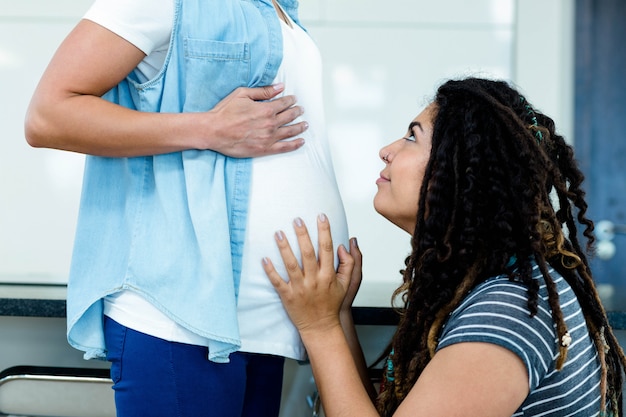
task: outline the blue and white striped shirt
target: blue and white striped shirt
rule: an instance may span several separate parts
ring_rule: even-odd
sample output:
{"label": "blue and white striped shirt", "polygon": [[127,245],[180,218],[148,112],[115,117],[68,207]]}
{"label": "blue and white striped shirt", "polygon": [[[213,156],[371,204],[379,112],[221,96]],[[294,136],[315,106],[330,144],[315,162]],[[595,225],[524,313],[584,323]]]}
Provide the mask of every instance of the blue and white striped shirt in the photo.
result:
{"label": "blue and white striped shirt", "polygon": [[527,287],[518,282],[512,282],[505,276],[494,277],[476,287],[451,315],[442,330],[438,349],[460,342],[486,342],[501,346],[517,354],[523,361],[528,371],[530,394],[513,416],[556,416],[560,417],[575,416],[598,416],[600,409],[600,364],[595,346],[589,334],[581,308],[571,287],[556,271],[550,269],[550,274],[555,281],[558,290],[562,312],[572,340],[566,361],[561,371],[554,370],[558,353],[558,343],[554,321],[551,316],[546,285],[539,269],[536,265],[533,271],[534,279],[541,280],[537,314],[531,318],[527,305]]}

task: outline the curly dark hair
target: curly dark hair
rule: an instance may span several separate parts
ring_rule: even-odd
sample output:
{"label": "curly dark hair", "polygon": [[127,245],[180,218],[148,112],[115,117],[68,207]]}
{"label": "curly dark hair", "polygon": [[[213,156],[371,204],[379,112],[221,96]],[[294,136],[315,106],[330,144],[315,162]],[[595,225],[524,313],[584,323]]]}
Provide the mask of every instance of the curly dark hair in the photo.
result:
{"label": "curly dark hair", "polygon": [[[626,359],[611,329],[593,281],[586,254],[591,253],[594,243],[593,222],[586,217],[587,205],[581,185],[584,177],[575,160],[572,147],[556,132],[553,120],[532,107],[518,91],[506,82],[474,78],[447,81],[437,91],[433,105],[435,109],[431,152],[420,193],[416,227],[412,237],[412,252],[406,259],[402,285],[393,295],[403,300],[399,325],[388,351],[393,350],[393,377],[387,379],[378,400],[379,413],[390,416],[405,397],[434,354],[439,334],[448,314],[454,310],[471,289],[491,277],[505,273],[527,286],[529,314],[536,315],[539,285],[532,277],[532,259],[537,263],[547,285],[552,314],[559,340],[567,331],[554,282],[548,271],[550,265],[564,277],[577,296],[600,358],[602,373],[602,410],[621,416],[622,369],[626,366]],[[567,354],[567,347],[560,345],[556,368],[561,370]],[[508,263],[513,257],[517,259],[515,277]],[[588,243],[581,247],[579,232]]]}

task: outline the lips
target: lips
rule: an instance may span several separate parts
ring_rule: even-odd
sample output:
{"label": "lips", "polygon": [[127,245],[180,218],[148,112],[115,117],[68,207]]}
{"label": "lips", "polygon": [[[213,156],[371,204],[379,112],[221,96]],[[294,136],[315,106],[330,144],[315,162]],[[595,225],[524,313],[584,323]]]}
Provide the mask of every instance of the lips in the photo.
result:
{"label": "lips", "polygon": [[376,181],[376,184],[385,183],[390,181],[388,177],[386,177],[381,171],[380,176]]}

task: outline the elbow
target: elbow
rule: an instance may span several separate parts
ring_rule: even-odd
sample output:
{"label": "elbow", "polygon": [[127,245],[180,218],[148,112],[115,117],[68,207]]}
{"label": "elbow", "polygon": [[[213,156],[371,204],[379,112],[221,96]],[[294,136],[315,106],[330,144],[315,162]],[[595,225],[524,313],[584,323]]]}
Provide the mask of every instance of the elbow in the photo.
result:
{"label": "elbow", "polygon": [[30,108],[27,112],[24,123],[24,134],[26,141],[31,147],[38,148],[42,148],[50,146],[50,145],[46,139],[50,137],[50,135],[45,126],[46,126],[45,120]]}
{"label": "elbow", "polygon": [[25,124],[24,129],[24,133],[26,141],[31,147],[38,148],[43,146],[36,132],[36,130],[29,121],[26,121]]}

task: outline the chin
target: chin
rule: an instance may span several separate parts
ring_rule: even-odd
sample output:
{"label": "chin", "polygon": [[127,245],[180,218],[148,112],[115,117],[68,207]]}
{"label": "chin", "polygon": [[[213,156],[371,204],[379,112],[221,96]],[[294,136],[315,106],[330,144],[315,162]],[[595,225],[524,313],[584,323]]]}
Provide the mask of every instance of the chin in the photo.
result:
{"label": "chin", "polygon": [[379,203],[378,205],[375,198],[374,203],[374,207],[375,211],[387,220],[394,224],[394,225],[398,225],[397,224],[394,220],[393,216],[389,216],[389,212],[385,211],[384,207],[381,207]]}
{"label": "chin", "polygon": [[384,208],[378,207],[375,202],[374,205],[375,211],[391,223],[411,235],[413,234],[414,230],[414,225],[409,224],[396,216],[391,215],[387,212],[385,212]]}
{"label": "chin", "polygon": [[381,205],[377,200],[378,195],[376,195],[373,200],[373,206],[376,212],[384,217],[388,219],[386,215],[385,217],[384,211],[385,210],[381,208]]}

